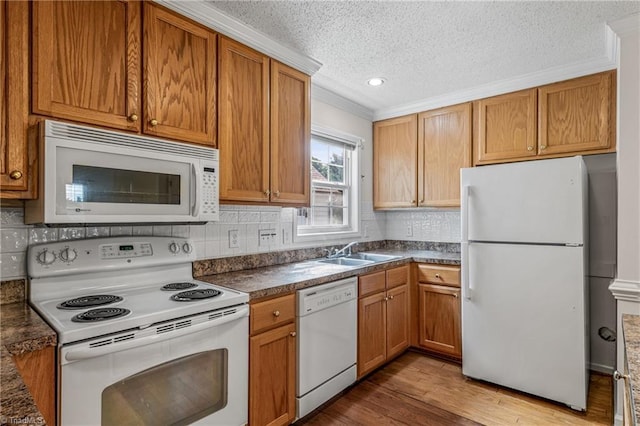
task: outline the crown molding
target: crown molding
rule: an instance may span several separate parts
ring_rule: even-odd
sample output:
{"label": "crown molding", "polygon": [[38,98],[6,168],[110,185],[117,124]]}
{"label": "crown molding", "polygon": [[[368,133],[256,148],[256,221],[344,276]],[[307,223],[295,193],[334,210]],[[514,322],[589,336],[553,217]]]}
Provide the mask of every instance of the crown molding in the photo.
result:
{"label": "crown molding", "polygon": [[612,29],[615,34],[620,37],[624,37],[634,35],[640,35],[640,12],[638,12],[617,20],[607,23],[608,27]]}
{"label": "crown molding", "polygon": [[609,289],[613,295],[617,300],[621,300],[640,303],[640,281],[623,280],[617,279],[609,286]]}
{"label": "crown molding", "polygon": [[374,111],[374,121],[406,115],[485,98],[569,79],[614,69],[617,67],[616,61],[617,43],[608,42],[606,56],[598,58],[547,69],[495,82],[426,99],[412,103]]}
{"label": "crown molding", "polygon": [[313,99],[330,105],[365,119],[372,121],[375,113],[369,109],[326,88],[319,85],[315,82],[312,82],[311,95]]}
{"label": "crown molding", "polygon": [[153,0],[157,3],[183,15],[215,31],[242,43],[271,57],[281,62],[307,74],[312,75],[320,69],[322,65],[319,61],[304,55],[277,42],[240,21],[224,13],[210,4],[203,0],[184,1],[176,0]]}

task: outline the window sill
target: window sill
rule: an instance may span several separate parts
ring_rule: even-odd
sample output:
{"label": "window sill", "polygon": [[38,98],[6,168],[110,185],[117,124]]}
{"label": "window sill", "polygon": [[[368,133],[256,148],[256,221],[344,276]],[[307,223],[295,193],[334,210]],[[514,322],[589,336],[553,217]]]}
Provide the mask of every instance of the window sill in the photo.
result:
{"label": "window sill", "polygon": [[350,238],[348,239],[358,238],[362,235],[360,231],[340,231],[338,232],[325,232],[314,234],[295,234],[293,239],[295,243],[316,242],[332,242],[336,240],[345,239]]}

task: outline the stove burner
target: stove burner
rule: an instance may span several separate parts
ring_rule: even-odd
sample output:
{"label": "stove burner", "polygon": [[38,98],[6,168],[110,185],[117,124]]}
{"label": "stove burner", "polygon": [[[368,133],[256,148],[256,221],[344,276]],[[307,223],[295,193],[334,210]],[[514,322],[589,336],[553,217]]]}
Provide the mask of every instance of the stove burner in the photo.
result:
{"label": "stove burner", "polygon": [[171,296],[171,300],[178,301],[194,301],[211,298],[215,297],[221,294],[221,291],[213,289],[197,289],[193,290],[190,290],[178,293]]}
{"label": "stove burner", "polygon": [[100,306],[122,301],[124,299],[120,296],[108,295],[89,295],[68,300],[57,305],[58,310],[59,309],[71,310],[88,308],[96,306]]}
{"label": "stove burner", "polygon": [[72,319],[72,322],[95,322],[118,318],[129,314],[131,310],[120,308],[115,308],[101,308],[93,309],[86,311],[74,316]]}
{"label": "stove burner", "polygon": [[189,282],[176,282],[178,283],[173,283],[167,284],[161,287],[161,290],[166,291],[170,291],[185,290],[190,288],[197,287],[197,284]]}

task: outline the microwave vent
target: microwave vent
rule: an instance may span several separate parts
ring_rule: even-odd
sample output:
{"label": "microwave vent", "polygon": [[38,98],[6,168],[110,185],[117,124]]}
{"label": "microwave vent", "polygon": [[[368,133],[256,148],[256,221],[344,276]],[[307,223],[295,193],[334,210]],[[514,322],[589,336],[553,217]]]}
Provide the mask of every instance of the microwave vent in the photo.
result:
{"label": "microwave vent", "polygon": [[56,137],[112,146],[121,146],[130,149],[137,149],[145,151],[152,151],[211,160],[218,160],[218,152],[216,149],[162,140],[160,139],[127,134],[93,128],[46,120],[46,135]]}

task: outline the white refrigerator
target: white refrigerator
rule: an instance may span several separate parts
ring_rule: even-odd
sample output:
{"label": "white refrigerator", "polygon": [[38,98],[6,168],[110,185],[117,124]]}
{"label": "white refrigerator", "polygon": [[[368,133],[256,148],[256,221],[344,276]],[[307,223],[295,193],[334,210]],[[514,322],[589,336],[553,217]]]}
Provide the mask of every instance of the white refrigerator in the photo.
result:
{"label": "white refrigerator", "polygon": [[586,410],[589,375],[587,370],[589,349],[588,330],[587,257],[588,199],[586,170],[581,156],[461,169],[462,342],[463,375],[487,381],[566,404],[577,410]]}

